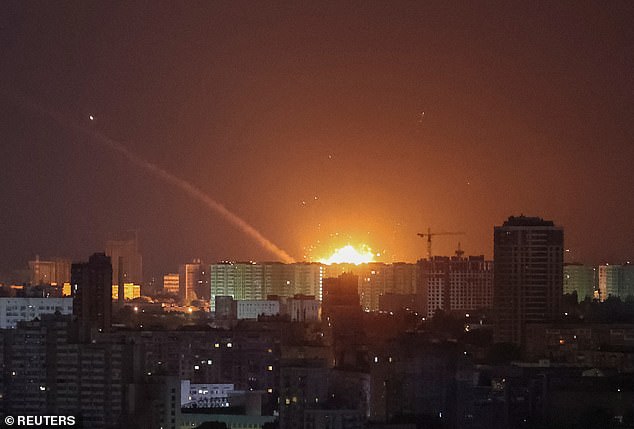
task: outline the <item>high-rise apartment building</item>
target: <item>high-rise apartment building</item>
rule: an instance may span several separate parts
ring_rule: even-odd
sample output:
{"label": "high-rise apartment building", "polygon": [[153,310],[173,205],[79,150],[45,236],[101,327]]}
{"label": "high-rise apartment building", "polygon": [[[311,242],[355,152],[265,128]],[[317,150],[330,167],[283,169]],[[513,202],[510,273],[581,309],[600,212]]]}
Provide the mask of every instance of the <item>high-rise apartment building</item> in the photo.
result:
{"label": "high-rise apartment building", "polygon": [[3,357],[3,366],[10,376],[4,386],[3,412],[7,414],[41,416],[55,413],[62,416],[73,416],[75,427],[103,429],[117,427],[122,427],[124,407],[124,374],[130,371],[129,353],[124,352],[130,347],[121,342],[105,343],[98,342],[72,343],[69,333],[73,328],[69,316],[49,314],[27,322],[20,322],[15,329],[4,331],[2,338],[8,346]]}
{"label": "high-rise apartment building", "polygon": [[264,278],[264,292],[265,296],[271,295],[284,296],[289,297],[298,294],[315,296],[317,300],[321,300],[323,271],[323,266],[318,263],[299,263],[287,264],[275,262],[262,263]]}
{"label": "high-rise apartment building", "polygon": [[[122,282],[129,283],[140,284],[143,282],[142,273],[142,257],[139,251],[138,240],[136,232],[130,232],[127,237],[120,239],[106,241],[106,255],[111,258],[112,268],[112,284],[119,284],[119,273],[121,268]],[[122,261],[122,267],[118,266]]]}
{"label": "high-rise apartment building", "polygon": [[493,262],[485,260],[483,255],[463,257],[459,250],[454,257],[440,256],[434,256],[431,260],[423,259],[418,262],[420,290],[424,303],[423,309],[427,317],[432,317],[437,310],[467,313],[474,310],[491,308],[493,300]]}
{"label": "high-rise apartment building", "polygon": [[249,262],[228,262],[210,265],[211,310],[215,312],[215,296],[230,296],[236,300],[260,300],[265,299],[263,271],[263,266],[259,264]]}
{"label": "high-rise apartment building", "polygon": [[598,292],[600,301],[605,301],[609,296],[616,297],[621,296],[621,265],[614,265],[606,264],[604,265],[600,265],[598,269]]}
{"label": "high-rise apartment building", "polygon": [[352,272],[358,275],[358,291],[360,298],[362,308],[366,311],[377,311],[379,308],[379,299],[386,293],[388,280],[388,272],[391,266],[384,263],[374,262],[376,263],[361,264],[355,267]]}
{"label": "high-rise apartment building", "polygon": [[417,293],[418,287],[417,273],[418,269],[416,264],[399,262],[390,264],[380,263],[375,263],[361,264],[351,271],[359,276],[359,293],[361,300],[361,305],[365,311],[375,311],[379,310],[379,305],[380,297],[386,294],[401,295],[413,295]]}
{"label": "high-rise apartment building", "polygon": [[181,264],[179,268],[179,299],[182,304],[189,305],[193,300],[202,299],[208,299],[208,281],[205,273],[206,271],[200,259],[194,259],[191,263]]}
{"label": "high-rise apartment building", "polygon": [[325,277],[334,278],[344,273],[352,273],[358,276],[359,281],[358,288],[362,308],[366,311],[375,311],[379,310],[379,302],[381,297],[387,294],[395,296],[413,295],[417,293],[418,286],[417,273],[418,269],[416,264],[406,263],[400,262],[389,264],[381,262],[372,262],[357,265],[345,263],[328,265],[324,267]]}
{"label": "high-rise apartment building", "polygon": [[559,317],[563,290],[563,228],[554,225],[553,221],[547,221],[537,217],[522,216],[517,217],[511,216],[503,225],[494,227],[494,308],[496,316],[496,324],[494,335],[496,341],[513,343],[521,346],[525,341],[526,323],[554,320]]}
{"label": "high-rise apartment building", "polygon": [[598,293],[600,301],[604,301],[610,296],[625,299],[634,296],[634,266],[629,262],[622,264],[604,264],[599,266],[598,271]]}
{"label": "high-rise apartment building", "polygon": [[597,269],[594,267],[577,263],[564,264],[563,273],[564,271],[563,288],[564,294],[571,294],[576,291],[578,301],[580,302],[587,298],[593,299],[598,283],[598,276]]}
{"label": "high-rise apartment building", "polygon": [[268,263],[240,262],[225,262],[210,265],[211,309],[215,312],[215,296],[230,296],[236,300],[262,300],[274,295],[280,297],[292,297],[299,294],[303,295],[314,296],[317,300],[321,300],[323,265],[315,263],[299,263],[287,264],[274,262]]}
{"label": "high-rise apartment building", "polygon": [[624,297],[633,296],[634,298],[634,264],[628,261],[621,265],[621,269],[622,273],[621,278],[622,282],[622,286],[621,290]]}
{"label": "high-rise apartment building", "polygon": [[94,253],[87,263],[72,263],[71,278],[73,301],[73,315],[77,318],[79,326],[79,335],[81,342],[90,339],[92,329],[102,332],[109,332],[111,325],[112,303],[112,269],[110,258],[103,253]]}

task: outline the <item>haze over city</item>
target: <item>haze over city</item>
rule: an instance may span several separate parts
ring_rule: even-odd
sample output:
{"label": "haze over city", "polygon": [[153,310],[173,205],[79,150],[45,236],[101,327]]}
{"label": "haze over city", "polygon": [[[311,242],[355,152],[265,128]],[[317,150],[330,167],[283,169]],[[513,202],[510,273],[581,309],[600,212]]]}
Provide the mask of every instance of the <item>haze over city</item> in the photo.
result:
{"label": "haze over city", "polygon": [[[632,173],[633,9],[632,2],[537,3],[465,2],[305,4],[287,3],[205,3],[194,9],[180,3],[82,3],[3,2],[0,8],[1,137],[0,197],[4,206],[0,228],[0,272],[23,266],[36,254],[67,256],[78,260],[103,246],[110,234],[131,229],[138,230],[147,276],[157,275],[192,257],[216,260],[277,260],[281,259],[202,202],[99,143],[100,135],[120,145],[133,155],[190,184],[244,220],[295,260],[320,260],[346,244],[367,245],[386,262],[416,260],[426,255],[426,242],[415,234],[428,231],[464,231],[466,235],[436,239],[433,254],[452,254],[458,243],[469,253],[492,257],[492,228],[512,214],[540,215],[563,226],[573,259],[588,263],[631,260],[634,177]],[[42,112],[53,111],[62,122]]]}

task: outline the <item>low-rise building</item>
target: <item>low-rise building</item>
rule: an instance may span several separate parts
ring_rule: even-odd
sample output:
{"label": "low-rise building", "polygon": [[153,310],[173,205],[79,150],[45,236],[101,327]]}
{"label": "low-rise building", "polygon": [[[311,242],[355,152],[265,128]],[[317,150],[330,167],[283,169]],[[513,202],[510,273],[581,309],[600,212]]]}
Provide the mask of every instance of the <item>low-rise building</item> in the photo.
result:
{"label": "low-rise building", "polygon": [[72,314],[73,306],[73,298],[32,298],[16,297],[4,298],[0,298],[0,329],[15,328],[18,322],[23,321],[29,321],[40,317],[44,314],[53,314],[57,312],[61,314]]}

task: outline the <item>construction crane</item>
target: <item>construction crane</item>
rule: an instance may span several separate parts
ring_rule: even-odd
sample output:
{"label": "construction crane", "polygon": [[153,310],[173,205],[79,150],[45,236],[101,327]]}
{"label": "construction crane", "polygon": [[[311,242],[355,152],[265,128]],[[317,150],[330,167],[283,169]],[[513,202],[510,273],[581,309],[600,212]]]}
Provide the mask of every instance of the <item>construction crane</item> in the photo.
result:
{"label": "construction crane", "polygon": [[465,235],[465,232],[436,232],[432,233],[429,227],[427,233],[418,233],[417,235],[423,238],[427,238],[427,256],[429,260],[431,260],[432,254],[432,236],[445,235]]}

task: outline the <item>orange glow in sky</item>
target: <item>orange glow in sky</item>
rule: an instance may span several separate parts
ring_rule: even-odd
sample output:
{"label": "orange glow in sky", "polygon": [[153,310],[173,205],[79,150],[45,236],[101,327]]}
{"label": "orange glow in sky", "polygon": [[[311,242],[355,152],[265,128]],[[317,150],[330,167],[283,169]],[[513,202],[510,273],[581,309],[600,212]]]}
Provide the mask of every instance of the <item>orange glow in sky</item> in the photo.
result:
{"label": "orange glow in sky", "polygon": [[336,250],[330,257],[319,261],[324,264],[345,263],[359,264],[373,262],[374,260],[374,256],[370,248],[365,245],[360,246],[361,250],[356,250],[358,249],[351,245],[347,245]]}

